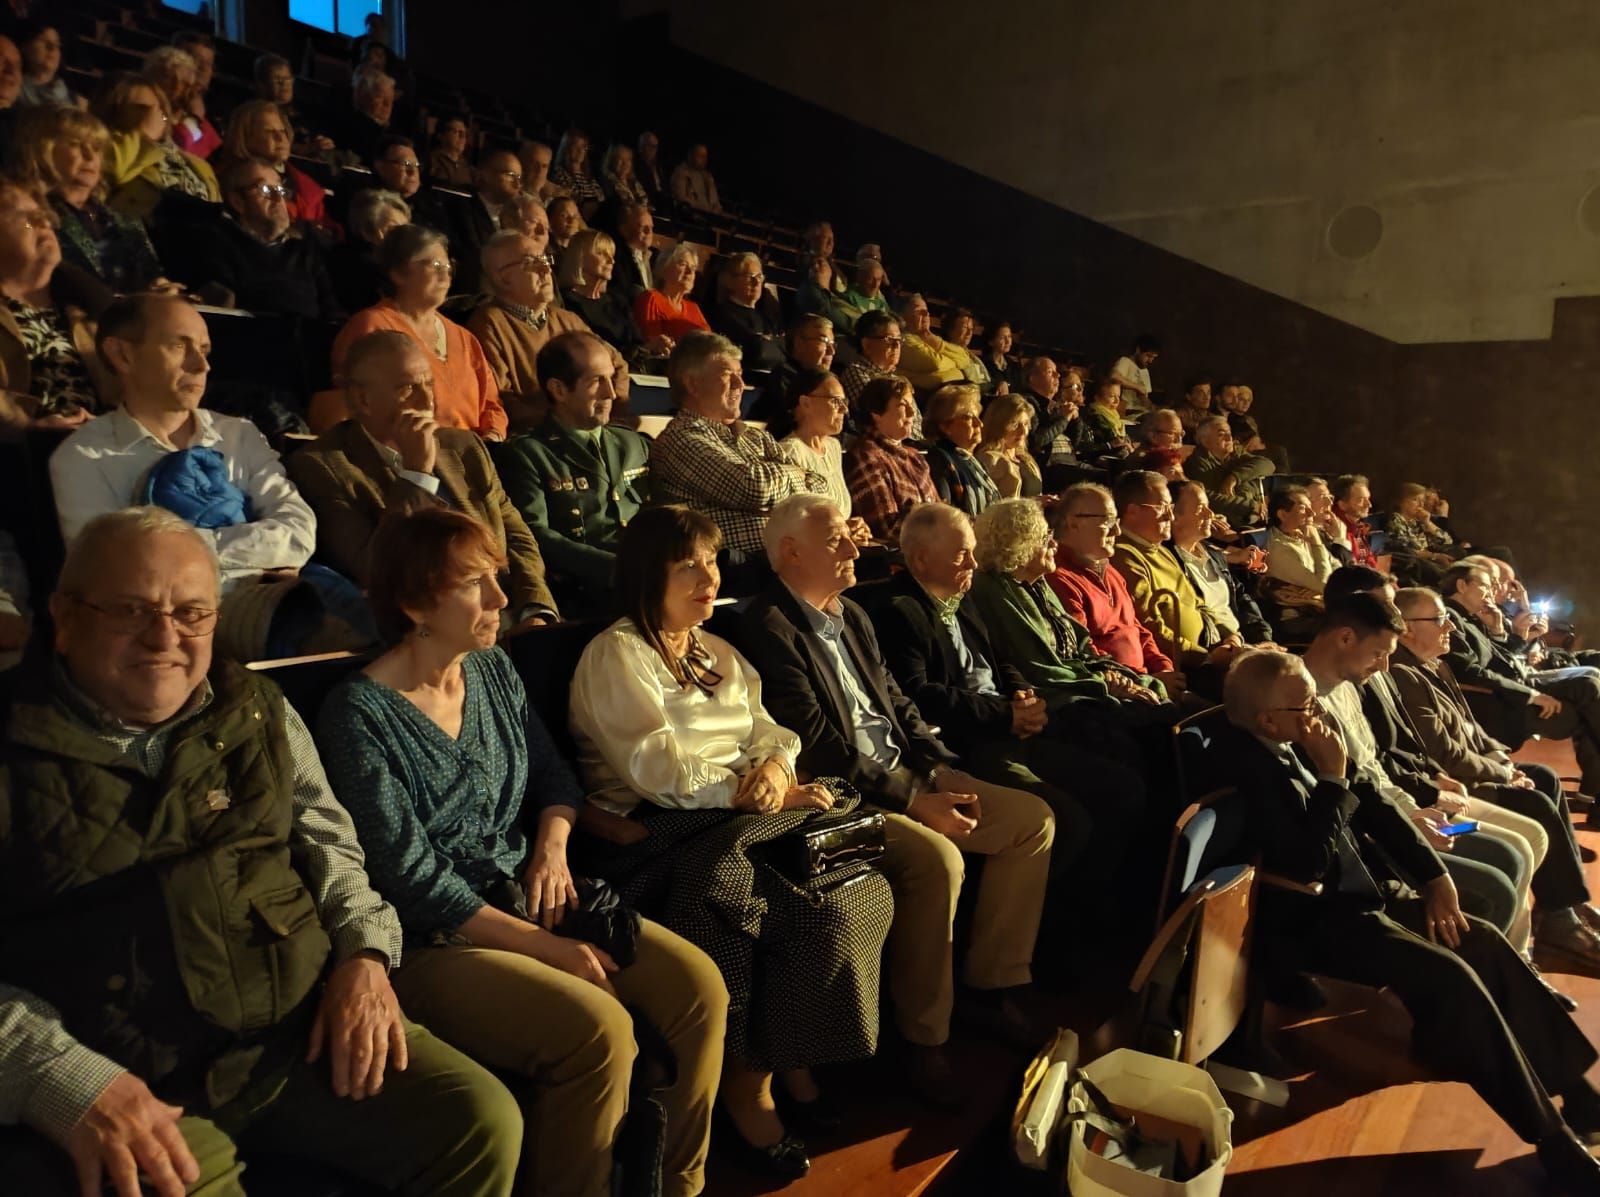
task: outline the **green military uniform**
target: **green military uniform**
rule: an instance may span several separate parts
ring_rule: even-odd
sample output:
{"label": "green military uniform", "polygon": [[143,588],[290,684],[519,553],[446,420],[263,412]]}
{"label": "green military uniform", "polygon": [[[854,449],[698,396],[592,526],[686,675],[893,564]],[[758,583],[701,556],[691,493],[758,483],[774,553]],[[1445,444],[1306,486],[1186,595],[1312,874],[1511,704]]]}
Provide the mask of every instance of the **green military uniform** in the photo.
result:
{"label": "green military uniform", "polygon": [[504,488],[534,534],[544,559],[548,582],[563,610],[598,609],[611,606],[615,556],[621,532],[649,500],[649,440],[636,432],[606,424],[591,434],[570,429],[551,418],[494,449]]}

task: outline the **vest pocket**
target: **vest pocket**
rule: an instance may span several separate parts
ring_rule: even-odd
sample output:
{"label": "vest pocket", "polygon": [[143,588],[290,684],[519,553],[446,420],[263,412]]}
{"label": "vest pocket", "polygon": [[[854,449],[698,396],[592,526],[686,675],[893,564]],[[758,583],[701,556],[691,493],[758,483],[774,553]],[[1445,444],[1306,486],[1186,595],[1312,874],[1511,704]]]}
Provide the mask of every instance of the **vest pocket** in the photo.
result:
{"label": "vest pocket", "polygon": [[328,956],[329,943],[319,923],[316,907],[309,893],[302,886],[250,896],[250,910],[265,933],[258,930],[257,938],[268,975],[266,988],[267,1008],[256,1012],[260,1020],[254,1026],[276,1025],[299,1005],[316,985]]}

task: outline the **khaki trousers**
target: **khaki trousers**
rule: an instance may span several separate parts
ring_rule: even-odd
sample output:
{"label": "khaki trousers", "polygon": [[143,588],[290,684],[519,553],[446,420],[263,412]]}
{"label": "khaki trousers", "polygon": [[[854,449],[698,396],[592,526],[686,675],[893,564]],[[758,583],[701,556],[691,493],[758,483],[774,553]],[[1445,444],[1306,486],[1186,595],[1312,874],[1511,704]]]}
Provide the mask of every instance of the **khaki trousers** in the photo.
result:
{"label": "khaki trousers", "polygon": [[887,943],[889,986],[899,1030],[908,1043],[936,1047],[948,1038],[953,999],[953,921],[964,876],[963,851],[986,856],[964,969],[964,983],[982,990],[1027,984],[1046,886],[1055,827],[1049,805],[1031,794],[984,781],[947,767],[938,781],[943,791],[978,794],[982,817],[970,836],[957,843],[902,814],[886,815],[886,852],[879,866],[888,879],[895,895],[895,913]]}
{"label": "khaki trousers", "polygon": [[1526,951],[1530,941],[1532,900],[1530,894],[1531,879],[1544,860],[1549,848],[1548,834],[1536,820],[1485,800],[1468,795],[1466,799],[1468,808],[1467,817],[1481,822],[1478,834],[1491,836],[1508,844],[1527,861],[1525,879],[1519,891],[1521,913],[1506,938],[1520,951]]}
{"label": "khaki trousers", "polygon": [[482,1064],[528,1077],[537,1093],[533,1107],[525,1110],[524,1176],[526,1197],[607,1197],[610,1191],[613,1140],[626,1109],[631,1069],[637,1053],[632,1017],[623,1004],[635,1007],[663,1035],[677,1059],[677,1081],[658,1095],[667,1115],[663,1191],[672,1197],[687,1197],[702,1191],[712,1108],[721,1071],[728,996],[715,964],[701,950],[658,924],[644,921],[635,962],[612,977],[616,999],[593,984],[520,954],[472,946],[413,949],[394,976],[394,987],[407,1012]]}

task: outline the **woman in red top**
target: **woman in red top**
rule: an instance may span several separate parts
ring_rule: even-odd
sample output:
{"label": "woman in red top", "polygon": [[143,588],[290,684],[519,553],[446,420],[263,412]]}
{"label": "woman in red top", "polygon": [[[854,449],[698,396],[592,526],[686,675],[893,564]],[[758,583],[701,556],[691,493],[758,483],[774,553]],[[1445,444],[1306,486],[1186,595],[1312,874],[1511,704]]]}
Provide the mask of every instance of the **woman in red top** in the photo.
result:
{"label": "woman in red top", "polygon": [[286,201],[291,219],[312,225],[342,239],[342,230],[328,217],[325,207],[326,191],[317,182],[289,162],[292,134],[279,106],[268,100],[253,100],[240,105],[232,114],[217,162],[219,171],[225,171],[231,163],[247,157],[258,157],[273,164],[289,192]]}
{"label": "woman in red top", "polygon": [[663,334],[676,342],[689,332],[710,331],[708,323],[697,304],[688,297],[699,269],[698,253],[688,244],[680,242],[660,252],[651,268],[657,287],[641,292],[635,300],[635,317],[646,341]]}
{"label": "woman in red top", "polygon": [[905,515],[919,502],[940,502],[927,462],[921,452],[905,443],[919,414],[910,382],[901,376],[874,378],[864,386],[857,401],[858,414],[867,422],[869,431],[857,441],[845,459],[845,480],[851,495],[852,514],[864,519],[875,538],[894,544]]}

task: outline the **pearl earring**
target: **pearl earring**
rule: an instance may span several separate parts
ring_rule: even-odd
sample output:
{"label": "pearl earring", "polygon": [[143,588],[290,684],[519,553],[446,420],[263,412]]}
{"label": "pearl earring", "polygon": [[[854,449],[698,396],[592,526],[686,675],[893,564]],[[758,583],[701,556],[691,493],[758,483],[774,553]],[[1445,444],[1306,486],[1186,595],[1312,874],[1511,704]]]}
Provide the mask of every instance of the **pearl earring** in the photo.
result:
{"label": "pearl earring", "polygon": [[417,634],[419,638],[428,638],[431,634],[429,628],[424,624],[420,624],[417,629]]}

